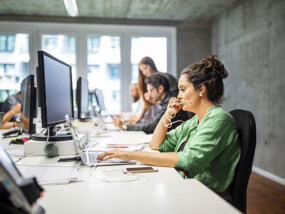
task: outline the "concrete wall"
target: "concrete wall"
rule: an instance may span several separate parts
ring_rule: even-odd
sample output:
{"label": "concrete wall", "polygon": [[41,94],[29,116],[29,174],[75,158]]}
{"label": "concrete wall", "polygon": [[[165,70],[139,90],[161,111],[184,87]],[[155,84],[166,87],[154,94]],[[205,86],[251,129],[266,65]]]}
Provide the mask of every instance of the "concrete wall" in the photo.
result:
{"label": "concrete wall", "polygon": [[177,29],[177,77],[179,77],[182,70],[186,67],[194,63],[199,61],[206,56],[211,55],[211,22],[207,22],[197,21],[196,22],[190,21],[185,21],[176,25]]}
{"label": "concrete wall", "polygon": [[283,109],[285,106],[285,75],[284,71],[285,67],[285,0],[249,0],[242,3],[234,8],[222,14],[213,22],[212,33],[212,51],[217,54],[225,65],[229,72],[229,76],[225,81],[225,94],[226,100],[223,106],[228,110],[239,108],[245,109],[251,111],[255,116],[257,128],[257,144],[255,156],[254,165],[280,177],[285,178],[285,118]]}

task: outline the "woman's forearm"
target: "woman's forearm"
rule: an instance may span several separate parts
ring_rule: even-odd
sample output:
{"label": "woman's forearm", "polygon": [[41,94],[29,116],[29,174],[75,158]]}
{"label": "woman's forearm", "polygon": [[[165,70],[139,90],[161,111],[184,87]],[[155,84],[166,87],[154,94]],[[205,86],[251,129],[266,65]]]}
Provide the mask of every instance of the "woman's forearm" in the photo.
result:
{"label": "woman's forearm", "polygon": [[134,151],[129,153],[130,159],[138,161],[142,163],[151,165],[169,167],[174,167],[177,165],[178,161],[178,153],[174,152],[168,153],[156,153],[148,152]]}
{"label": "woman's forearm", "polygon": [[152,149],[158,150],[160,146],[160,145],[164,140],[166,136],[168,128],[164,126],[164,122],[167,116],[165,112],[164,114],[157,125],[153,133],[153,135],[149,146],[150,146],[151,150]]}

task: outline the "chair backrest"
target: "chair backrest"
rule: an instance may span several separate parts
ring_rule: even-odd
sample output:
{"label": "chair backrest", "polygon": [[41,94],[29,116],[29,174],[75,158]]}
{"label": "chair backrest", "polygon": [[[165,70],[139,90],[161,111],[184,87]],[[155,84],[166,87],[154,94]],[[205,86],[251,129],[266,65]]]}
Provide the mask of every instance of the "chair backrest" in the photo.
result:
{"label": "chair backrest", "polygon": [[230,113],[234,118],[236,122],[237,127],[241,146],[241,155],[240,160],[237,166],[234,178],[232,183],[229,188],[232,199],[232,204],[243,213],[246,213],[247,205],[247,187],[252,168],[256,143],[256,126],[254,117],[252,113],[244,110],[237,109],[230,112]]}

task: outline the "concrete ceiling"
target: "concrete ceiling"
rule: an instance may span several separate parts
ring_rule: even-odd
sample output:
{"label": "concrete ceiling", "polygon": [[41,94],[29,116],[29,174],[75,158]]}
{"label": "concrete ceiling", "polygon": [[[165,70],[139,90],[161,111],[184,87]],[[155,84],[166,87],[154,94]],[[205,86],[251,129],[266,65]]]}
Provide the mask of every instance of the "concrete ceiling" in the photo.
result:
{"label": "concrete ceiling", "polygon": [[[156,20],[210,20],[221,13],[223,11],[229,8],[240,0],[76,0],[78,7],[79,17],[96,18],[108,18],[131,19]],[[0,0],[0,15],[10,15],[46,16],[67,17],[68,15],[64,5],[63,0]]]}

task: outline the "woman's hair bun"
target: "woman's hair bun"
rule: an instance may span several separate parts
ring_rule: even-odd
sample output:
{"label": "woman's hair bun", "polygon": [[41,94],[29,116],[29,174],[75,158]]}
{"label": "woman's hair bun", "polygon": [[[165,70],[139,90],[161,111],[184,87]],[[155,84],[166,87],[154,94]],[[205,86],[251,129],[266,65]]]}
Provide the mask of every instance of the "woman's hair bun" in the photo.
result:
{"label": "woman's hair bun", "polygon": [[208,70],[208,69],[215,73],[222,79],[227,77],[228,75],[228,73],[224,66],[217,57],[216,55],[211,55],[201,60],[199,64],[201,65]]}

